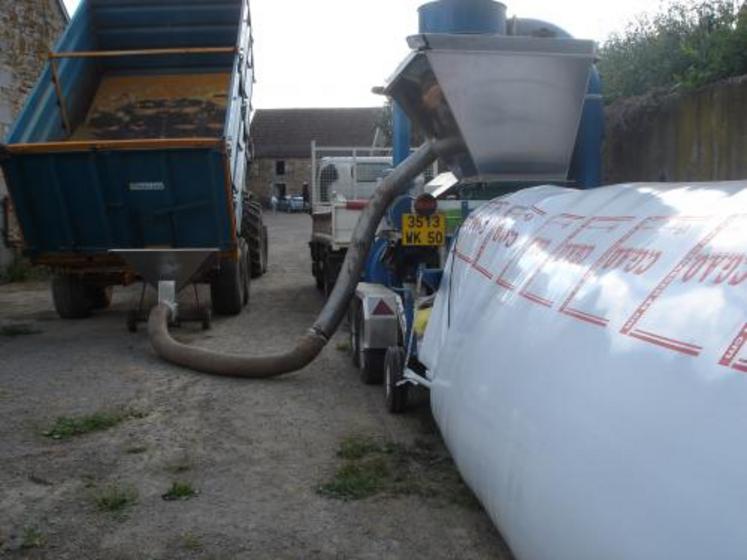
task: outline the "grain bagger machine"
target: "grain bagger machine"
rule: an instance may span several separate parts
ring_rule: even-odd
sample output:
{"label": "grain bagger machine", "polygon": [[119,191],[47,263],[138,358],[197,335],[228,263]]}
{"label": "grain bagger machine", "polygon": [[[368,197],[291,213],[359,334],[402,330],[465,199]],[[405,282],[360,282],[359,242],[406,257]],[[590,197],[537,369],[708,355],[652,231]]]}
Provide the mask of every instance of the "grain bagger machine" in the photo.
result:
{"label": "grain bagger machine", "polygon": [[[267,236],[260,205],[248,197],[245,184],[251,157],[249,125],[254,72],[249,4],[247,0],[203,1],[199,0],[136,2],[120,0],[83,0],[42,74],[0,152],[0,160],[23,235],[25,253],[36,264],[50,267],[55,273],[52,288],[55,307],[62,318],[81,318],[110,303],[111,286],[141,279],[157,288],[160,279],[181,288],[189,282],[210,283],[213,311],[222,314],[238,314],[249,298],[249,279],[265,272],[267,259]],[[137,314],[130,314],[130,327],[136,325]]]}
{"label": "grain bagger machine", "polygon": [[[395,412],[404,408],[407,388],[417,384],[430,389],[433,414],[463,478],[474,491],[519,560],[743,559],[746,546],[747,487],[743,482],[745,411],[747,407],[747,254],[744,249],[747,226],[747,183],[619,185],[585,190],[598,185],[602,121],[593,43],[574,40],[552,25],[532,20],[506,20],[503,6],[489,0],[438,0],[421,8],[422,33],[409,40],[413,50],[385,89],[429,139],[409,156],[406,121],[398,118],[397,168],[384,179],[361,214],[336,283],[316,322],[288,353],[268,356],[229,355],[178,343],[167,329],[175,314],[167,296],[150,313],[149,332],[155,351],[167,361],[210,374],[248,378],[270,377],[302,369],[320,353],[352,307],[356,357],[377,380],[383,367],[388,407]],[[449,166],[463,190],[475,185],[503,194],[474,210],[469,200],[451,200],[461,211],[461,225],[449,231],[438,200],[408,197],[411,181],[438,158]]]}

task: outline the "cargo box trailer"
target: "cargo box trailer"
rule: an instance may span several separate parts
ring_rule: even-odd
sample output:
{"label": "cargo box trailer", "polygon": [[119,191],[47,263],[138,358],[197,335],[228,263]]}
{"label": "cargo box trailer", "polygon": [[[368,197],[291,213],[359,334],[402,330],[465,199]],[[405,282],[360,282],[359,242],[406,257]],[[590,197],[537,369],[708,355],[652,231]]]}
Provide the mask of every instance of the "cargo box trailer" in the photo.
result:
{"label": "cargo box trailer", "polygon": [[52,289],[56,309],[63,318],[78,318],[108,304],[112,285],[128,284],[143,277],[117,250],[208,250],[213,256],[188,280],[210,283],[213,311],[223,314],[238,314],[248,299],[249,278],[265,272],[267,259],[267,237],[259,204],[249,199],[245,185],[251,158],[249,125],[254,71],[249,0],[83,0],[0,150],[0,161],[22,232],[24,252],[36,264],[50,267],[55,273]]}

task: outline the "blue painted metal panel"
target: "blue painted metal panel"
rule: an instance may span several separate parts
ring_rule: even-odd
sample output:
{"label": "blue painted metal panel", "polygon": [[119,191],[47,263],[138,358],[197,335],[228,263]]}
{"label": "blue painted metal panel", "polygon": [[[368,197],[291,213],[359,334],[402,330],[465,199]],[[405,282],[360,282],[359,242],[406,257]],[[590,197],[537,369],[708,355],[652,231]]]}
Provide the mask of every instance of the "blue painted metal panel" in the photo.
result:
{"label": "blue painted metal panel", "polygon": [[406,114],[399,104],[395,102],[393,104],[393,163],[395,167],[404,161],[410,155],[411,137],[411,124]]}
{"label": "blue painted metal panel", "polygon": [[[103,253],[112,248],[140,248],[150,246],[187,247],[217,247],[229,251],[234,245],[226,189],[223,181],[224,155],[217,150],[199,149],[145,150],[40,154],[30,154],[14,157],[4,164],[11,194],[15,204],[29,254],[33,256],[61,252]],[[139,190],[138,184],[151,184],[153,190]]]}
{"label": "blue painted metal panel", "polygon": [[420,33],[448,33],[471,34],[506,34],[506,6],[492,0],[439,0],[424,5],[419,8],[419,21]]}
{"label": "blue painted metal panel", "polygon": [[587,95],[584,105],[578,137],[570,167],[570,179],[578,186],[585,189],[599,187],[602,183],[602,148],[605,131],[605,121],[602,91],[602,82],[597,69],[593,68],[591,74]]}

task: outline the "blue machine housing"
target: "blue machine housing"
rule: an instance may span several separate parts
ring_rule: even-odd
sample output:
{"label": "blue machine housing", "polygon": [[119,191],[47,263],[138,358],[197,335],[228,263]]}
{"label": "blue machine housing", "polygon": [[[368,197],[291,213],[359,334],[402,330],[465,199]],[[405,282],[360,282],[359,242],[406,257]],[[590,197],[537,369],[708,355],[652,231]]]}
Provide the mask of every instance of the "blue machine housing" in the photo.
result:
{"label": "blue machine housing", "polygon": [[158,247],[221,249],[225,258],[236,258],[244,184],[249,162],[249,123],[253,77],[249,0],[83,0],[0,151],[0,161],[23,234],[26,251],[35,262],[55,267],[96,269],[97,263],[112,266],[111,249]]}
{"label": "blue machine housing", "polygon": [[[538,20],[514,18],[508,22],[505,5],[493,0],[438,0],[421,6],[419,10],[419,33],[524,35],[541,37],[572,38],[567,32],[552,24]],[[429,268],[429,259],[422,249],[398,246],[394,249],[388,239],[380,238],[375,241],[368,259],[364,278],[367,282],[383,284],[399,294],[403,303],[407,330],[404,334],[408,355],[415,356],[416,350],[411,334],[414,312],[413,294],[404,286],[417,280],[431,291],[436,292],[442,273],[441,269]],[[602,83],[596,68],[592,68],[580,124],[568,173],[568,185],[580,188],[600,187],[602,171],[602,145],[604,134],[604,117],[602,99]],[[398,165],[409,155],[411,138],[409,121],[404,111],[395,103],[393,115],[394,164]],[[411,211],[412,196],[404,196],[397,200],[388,211],[386,218],[390,227],[399,230],[402,214]],[[516,190],[515,185],[506,191]]]}

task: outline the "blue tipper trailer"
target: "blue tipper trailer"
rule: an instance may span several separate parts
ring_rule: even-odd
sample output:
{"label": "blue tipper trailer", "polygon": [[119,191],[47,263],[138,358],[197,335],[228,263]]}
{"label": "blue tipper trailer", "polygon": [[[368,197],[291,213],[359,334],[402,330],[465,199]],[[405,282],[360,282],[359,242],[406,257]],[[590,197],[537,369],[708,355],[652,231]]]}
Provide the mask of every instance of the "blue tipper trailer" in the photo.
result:
{"label": "blue tipper trailer", "polygon": [[83,0],[0,150],[0,161],[24,239],[24,250],[34,263],[52,268],[55,273],[52,288],[56,309],[63,318],[78,318],[109,304],[112,286],[147,279],[147,274],[129,265],[122,255],[131,250],[201,250],[214,255],[188,280],[210,283],[214,312],[237,315],[248,300],[249,279],[266,271],[267,237],[259,204],[249,199],[245,183],[250,163],[250,124],[253,77],[252,27],[248,0]]}

